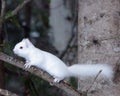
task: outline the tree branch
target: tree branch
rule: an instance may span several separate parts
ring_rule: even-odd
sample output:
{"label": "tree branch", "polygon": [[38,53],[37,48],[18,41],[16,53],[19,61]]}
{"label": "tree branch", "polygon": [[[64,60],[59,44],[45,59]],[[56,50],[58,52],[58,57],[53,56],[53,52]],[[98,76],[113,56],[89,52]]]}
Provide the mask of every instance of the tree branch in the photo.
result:
{"label": "tree branch", "polygon": [[24,2],[23,3],[18,5],[11,13],[10,15],[5,16],[5,19],[7,19],[17,14],[25,5],[31,1],[33,0],[24,0]]}
{"label": "tree branch", "polygon": [[[61,89],[66,92],[71,96],[80,96],[80,92],[79,92],[71,87],[67,82],[63,81],[59,82],[61,83],[53,83],[54,87],[55,86]],[[0,53],[0,60],[4,61],[5,62],[9,63],[17,67],[24,69],[24,65],[23,67],[24,63],[25,62],[16,59],[1,52]],[[53,82],[53,78],[47,73],[43,71],[42,70],[37,68],[38,69],[34,70],[31,68],[26,71],[28,71],[33,74],[51,83],[52,82]]]}
{"label": "tree branch", "polygon": [[18,96],[18,95],[11,92],[7,90],[1,89],[0,90],[0,94],[6,96]]}
{"label": "tree branch", "polygon": [[88,93],[88,92],[91,88],[95,82],[102,71],[103,70],[100,70],[94,79],[92,83],[89,88],[88,88],[86,92]]}

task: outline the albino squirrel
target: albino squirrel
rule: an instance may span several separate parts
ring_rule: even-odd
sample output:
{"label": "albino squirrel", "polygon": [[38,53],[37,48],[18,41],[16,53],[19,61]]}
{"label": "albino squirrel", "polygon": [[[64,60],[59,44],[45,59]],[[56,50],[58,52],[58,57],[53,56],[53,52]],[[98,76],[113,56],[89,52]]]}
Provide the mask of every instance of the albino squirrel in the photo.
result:
{"label": "albino squirrel", "polygon": [[30,39],[23,39],[22,41],[15,45],[14,49],[13,50],[14,53],[21,57],[25,58],[26,60],[26,64],[23,66],[26,68],[30,68],[31,66],[35,66],[42,69],[47,72],[51,75],[53,76],[54,80],[54,82],[59,82],[65,78],[66,77],[70,77],[72,76],[77,77],[79,76],[81,78],[91,77],[95,76],[94,77],[101,71],[100,76],[110,79],[114,78],[113,77],[113,72],[114,74],[112,67],[108,65],[102,64],[76,64],[71,66],[67,66],[64,62],[54,55],[48,52],[43,51],[35,47],[29,40]]}

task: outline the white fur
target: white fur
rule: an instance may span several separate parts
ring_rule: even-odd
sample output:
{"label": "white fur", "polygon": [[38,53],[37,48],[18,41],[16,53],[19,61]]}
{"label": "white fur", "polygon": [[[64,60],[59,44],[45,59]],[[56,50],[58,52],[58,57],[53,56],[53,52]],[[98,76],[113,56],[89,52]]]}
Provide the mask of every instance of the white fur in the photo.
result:
{"label": "white fur", "polygon": [[[50,53],[43,51],[37,48],[27,39],[23,39],[22,41],[17,44],[16,45],[13,50],[16,55],[17,53],[17,55],[22,57],[26,59],[25,69],[26,68],[30,68],[31,66],[35,66],[44,70],[54,77],[54,82],[58,82],[62,80],[66,77],[75,76],[79,76],[83,78],[91,76],[96,76],[99,72],[101,69],[102,71],[100,75],[106,78],[112,79],[113,75],[113,70],[110,66],[103,64],[76,64],[69,67],[67,65],[66,66],[64,62],[54,55]],[[23,47],[21,50],[20,47]]]}
{"label": "white fur", "polygon": [[97,76],[98,73],[100,77],[105,77],[109,79],[112,79],[113,77],[113,73],[114,75],[112,67],[109,66],[105,64],[78,64],[80,65],[76,64],[72,66],[71,66],[68,68],[71,73],[71,75],[75,76],[79,76],[83,78]]}

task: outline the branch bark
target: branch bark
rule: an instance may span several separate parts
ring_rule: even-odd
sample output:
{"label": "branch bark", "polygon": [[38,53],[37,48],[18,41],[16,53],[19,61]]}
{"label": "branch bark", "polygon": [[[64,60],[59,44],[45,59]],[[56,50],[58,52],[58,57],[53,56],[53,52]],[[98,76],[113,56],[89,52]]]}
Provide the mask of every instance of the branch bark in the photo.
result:
{"label": "branch bark", "polygon": [[5,16],[5,19],[7,19],[15,15],[27,4],[31,1],[33,0],[24,0],[24,2],[23,3],[18,5],[11,13],[10,15]]}
{"label": "branch bark", "polygon": [[[67,82],[63,81],[59,82],[61,83],[53,83],[53,85],[61,89],[66,92],[71,96],[81,96],[81,93],[76,90],[70,86]],[[24,65],[23,67],[24,63],[25,62],[16,59],[1,52],[0,53],[0,60],[4,61],[5,62],[9,63],[17,67],[24,69]],[[53,82],[53,78],[47,73],[43,71],[42,70],[37,68],[34,70],[31,68],[27,70],[29,72],[47,81],[50,83]]]}
{"label": "branch bark", "polygon": [[7,90],[1,89],[0,90],[0,94],[6,96],[18,96],[18,95],[11,92]]}

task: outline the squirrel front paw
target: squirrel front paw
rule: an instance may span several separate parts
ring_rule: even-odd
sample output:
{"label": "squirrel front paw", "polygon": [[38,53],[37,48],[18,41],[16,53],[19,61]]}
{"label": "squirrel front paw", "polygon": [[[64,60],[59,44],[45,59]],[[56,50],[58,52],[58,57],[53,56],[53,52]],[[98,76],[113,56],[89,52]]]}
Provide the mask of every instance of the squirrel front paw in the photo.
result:
{"label": "squirrel front paw", "polygon": [[57,83],[58,83],[62,80],[64,79],[58,78],[54,78],[54,82]]}
{"label": "squirrel front paw", "polygon": [[30,63],[26,63],[24,66],[25,69],[29,68],[28,69],[32,66],[31,65]]}
{"label": "squirrel front paw", "polygon": [[55,78],[54,81],[55,83],[59,83],[61,81],[57,78]]}

